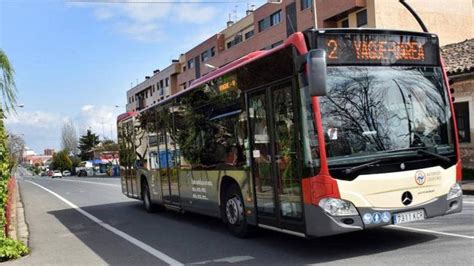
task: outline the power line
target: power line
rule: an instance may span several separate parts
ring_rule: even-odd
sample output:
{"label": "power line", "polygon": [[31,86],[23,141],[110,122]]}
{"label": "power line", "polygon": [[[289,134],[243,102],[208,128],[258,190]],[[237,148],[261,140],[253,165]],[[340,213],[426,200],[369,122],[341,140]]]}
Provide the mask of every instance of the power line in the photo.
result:
{"label": "power line", "polygon": [[223,4],[242,3],[246,3],[249,1],[241,0],[219,1],[210,0],[208,1],[191,1],[187,0],[183,1],[176,1],[162,0],[164,1],[158,0],[143,1],[125,0],[65,0],[65,2],[80,3],[94,3],[101,4],[105,3],[110,4]]}

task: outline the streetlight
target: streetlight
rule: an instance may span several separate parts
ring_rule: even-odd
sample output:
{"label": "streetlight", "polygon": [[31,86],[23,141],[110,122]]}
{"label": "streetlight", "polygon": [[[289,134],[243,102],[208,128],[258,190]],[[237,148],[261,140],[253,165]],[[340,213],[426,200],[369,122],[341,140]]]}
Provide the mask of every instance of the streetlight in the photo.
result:
{"label": "streetlight", "polygon": [[204,64],[204,65],[209,68],[215,70],[219,68],[215,66],[207,63]]}

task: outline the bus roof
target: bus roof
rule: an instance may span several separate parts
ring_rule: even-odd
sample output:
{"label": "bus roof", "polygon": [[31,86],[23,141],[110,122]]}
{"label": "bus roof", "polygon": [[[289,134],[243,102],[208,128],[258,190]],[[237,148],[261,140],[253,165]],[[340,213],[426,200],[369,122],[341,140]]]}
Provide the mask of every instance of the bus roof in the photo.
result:
{"label": "bus roof", "polygon": [[172,100],[180,95],[185,93],[218,77],[219,77],[236,69],[273,53],[291,45],[293,45],[301,55],[307,53],[307,48],[304,37],[303,33],[297,32],[288,37],[284,42],[284,43],[272,49],[263,51],[256,51],[242,57],[231,62],[224,66],[212,71],[205,75],[193,81],[188,89],[182,91],[173,95],[166,99],[139,111],[139,113]]}
{"label": "bus roof", "polygon": [[132,116],[136,115],[137,112],[128,112],[120,114],[117,118],[117,122],[123,121],[124,120],[130,117],[134,117]]}
{"label": "bus roof", "polygon": [[424,36],[439,37],[436,35],[438,34],[413,31],[409,31],[396,29],[387,29],[365,28],[328,28],[314,29],[314,28],[306,31],[303,33],[311,32],[323,34],[326,33],[365,33],[382,34],[386,34],[390,35],[391,34],[420,36]]}

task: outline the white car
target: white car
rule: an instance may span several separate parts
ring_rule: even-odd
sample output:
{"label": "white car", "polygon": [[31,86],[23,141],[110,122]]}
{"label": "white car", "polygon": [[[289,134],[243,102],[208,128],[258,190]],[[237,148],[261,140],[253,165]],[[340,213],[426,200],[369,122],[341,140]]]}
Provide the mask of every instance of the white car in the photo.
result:
{"label": "white car", "polygon": [[56,170],[54,170],[52,177],[52,178],[56,178],[57,177],[62,178],[63,176],[61,172],[62,171]]}
{"label": "white car", "polygon": [[71,172],[67,170],[66,170],[64,171],[63,171],[62,175],[65,176],[71,176]]}

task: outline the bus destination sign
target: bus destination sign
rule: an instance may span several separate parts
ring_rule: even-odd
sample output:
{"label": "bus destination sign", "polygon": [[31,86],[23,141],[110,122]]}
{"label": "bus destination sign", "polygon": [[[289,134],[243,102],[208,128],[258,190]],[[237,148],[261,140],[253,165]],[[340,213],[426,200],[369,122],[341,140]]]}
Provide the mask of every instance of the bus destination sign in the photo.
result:
{"label": "bus destination sign", "polygon": [[373,34],[324,34],[319,36],[318,41],[318,46],[326,50],[328,65],[357,64],[382,65],[438,65],[438,60],[437,39],[423,36],[401,35]]}

